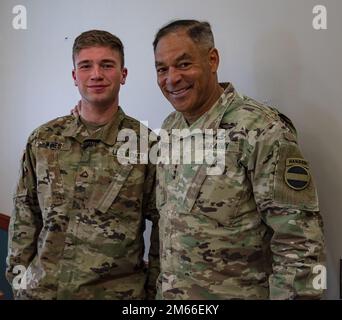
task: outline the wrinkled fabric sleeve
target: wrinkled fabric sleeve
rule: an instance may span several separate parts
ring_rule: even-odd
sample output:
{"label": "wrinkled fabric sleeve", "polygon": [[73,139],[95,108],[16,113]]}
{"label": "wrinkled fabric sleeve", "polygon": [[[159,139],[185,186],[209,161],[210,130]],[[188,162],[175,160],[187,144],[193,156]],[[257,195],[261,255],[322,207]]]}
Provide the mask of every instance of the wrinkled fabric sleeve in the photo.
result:
{"label": "wrinkled fabric sleeve", "polygon": [[[302,190],[295,190],[288,185],[285,178],[288,159],[304,159],[298,145],[296,135],[293,129],[285,126],[281,123],[273,123],[263,130],[261,135],[246,147],[252,150],[248,166],[248,173],[252,184],[253,192],[258,209],[264,222],[271,230],[270,246],[273,264],[269,280],[270,299],[321,299],[323,291],[324,283],[315,280],[320,274],[314,270],[325,270],[324,242],[323,233],[323,223],[319,211],[317,193],[311,173],[309,184]],[[325,277],[324,272],[320,275]]]}
{"label": "wrinkled fabric sleeve", "polygon": [[[37,252],[37,239],[42,226],[41,211],[38,203],[36,183],[35,164],[35,158],[32,149],[33,139],[29,138],[26,148],[22,157],[20,169],[19,179],[13,199],[14,207],[10,221],[9,229],[8,248],[8,255],[6,261],[6,278],[12,286],[13,280],[17,273],[13,274],[13,270],[17,265],[22,272],[23,268],[27,268]],[[14,293],[17,291],[13,289]]]}
{"label": "wrinkled fabric sleeve", "polygon": [[159,221],[159,214],[156,208],[156,192],[155,188],[156,178],[156,166],[150,163],[148,166],[147,174],[146,174],[144,187],[143,210],[145,219],[146,219],[152,222],[151,231],[149,252],[148,259],[147,278],[145,287],[146,289],[146,297],[149,301],[155,299],[156,293],[156,281],[160,271],[159,250],[159,229],[158,225]]}

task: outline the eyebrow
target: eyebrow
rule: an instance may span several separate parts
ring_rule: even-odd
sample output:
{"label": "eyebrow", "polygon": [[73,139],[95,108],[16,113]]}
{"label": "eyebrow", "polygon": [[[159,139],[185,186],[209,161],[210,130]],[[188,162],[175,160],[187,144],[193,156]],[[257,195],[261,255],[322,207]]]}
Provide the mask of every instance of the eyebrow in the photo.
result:
{"label": "eyebrow", "polygon": [[89,60],[83,60],[79,62],[78,61],[77,66],[78,66],[82,64],[86,64],[92,62]]}
{"label": "eyebrow", "polygon": [[[175,59],[175,62],[178,63],[178,62],[186,59],[190,59],[193,57],[187,53],[185,53],[181,55]],[[155,63],[155,67],[156,66],[164,65],[164,63],[162,62],[156,61]]]}
{"label": "eyebrow", "polygon": [[101,63],[111,63],[115,64],[118,63],[114,60],[110,59],[105,59],[101,60]]}
{"label": "eyebrow", "polygon": [[[101,63],[112,63],[116,65],[118,63],[114,60],[110,59],[104,59],[99,62]],[[83,60],[79,62],[78,61],[77,66],[84,64],[94,63],[93,62],[92,60]]]}

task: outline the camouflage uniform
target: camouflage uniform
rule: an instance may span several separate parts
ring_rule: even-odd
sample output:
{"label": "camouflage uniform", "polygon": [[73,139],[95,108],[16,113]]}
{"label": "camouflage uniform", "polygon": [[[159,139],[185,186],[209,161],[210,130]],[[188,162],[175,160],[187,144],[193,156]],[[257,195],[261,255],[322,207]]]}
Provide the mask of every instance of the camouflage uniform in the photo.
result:
{"label": "camouflage uniform", "polygon": [[310,176],[308,164],[303,158],[298,146],[295,130],[290,120],[273,108],[262,105],[247,97],[239,95],[230,84],[224,84],[225,91],[214,106],[189,127],[181,113],[173,112],[162,124],[172,138],[171,129],[224,129],[226,145],[224,172],[220,175],[207,175],[208,164],[159,164],[157,168],[157,204],[160,214],[161,273],[157,282],[157,298],[166,299],[280,299],[321,298],[322,290],[313,288],[313,267],[324,260],[323,226],[318,206],[318,201],[313,180]]}
{"label": "camouflage uniform", "polygon": [[[117,141],[118,132],[124,128],[132,129],[139,135],[139,122],[129,117],[119,108],[113,120],[99,130],[90,135],[80,119],[69,116],[58,118],[36,129],[29,138],[23,158],[21,175],[14,200],[15,209],[11,219],[9,234],[9,252],[7,260],[7,278],[11,284],[14,276],[13,269],[18,264],[26,267],[27,290],[19,290],[15,292],[17,298],[26,299],[142,299],[155,297],[155,283],[159,270],[158,215],[155,205],[155,166],[142,164],[134,164],[123,165],[118,162],[117,150],[124,142]],[[153,222],[149,259],[149,267],[147,272],[143,259],[144,249],[143,233],[145,229],[145,218]]]}

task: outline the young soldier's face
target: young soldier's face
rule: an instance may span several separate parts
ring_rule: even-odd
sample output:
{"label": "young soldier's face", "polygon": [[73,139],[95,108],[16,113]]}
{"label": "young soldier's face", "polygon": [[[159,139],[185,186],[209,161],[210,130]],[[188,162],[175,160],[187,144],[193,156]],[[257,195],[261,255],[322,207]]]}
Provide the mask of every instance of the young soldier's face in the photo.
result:
{"label": "young soldier's face", "polygon": [[75,84],[78,88],[83,100],[92,105],[101,106],[101,105],[105,106],[113,104],[118,104],[118,100],[120,85],[124,85],[127,74],[127,69],[122,67],[119,52],[107,47],[91,47],[82,49],[75,57],[75,68],[72,73]]}
{"label": "young soldier's face", "polygon": [[215,87],[217,84],[217,79],[216,72],[218,67],[219,59],[218,54],[216,49],[207,50],[193,42],[191,38],[183,31],[168,34],[160,39],[155,50],[155,62],[157,74],[158,84],[162,92],[176,110],[183,113],[184,117],[206,112],[216,102],[217,96],[213,97]]}

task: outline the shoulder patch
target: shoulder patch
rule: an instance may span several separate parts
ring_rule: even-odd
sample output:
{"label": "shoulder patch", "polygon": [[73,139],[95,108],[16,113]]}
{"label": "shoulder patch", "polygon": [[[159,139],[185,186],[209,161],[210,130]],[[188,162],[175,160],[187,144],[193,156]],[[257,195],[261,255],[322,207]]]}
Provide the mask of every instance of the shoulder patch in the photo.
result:
{"label": "shoulder patch", "polygon": [[287,158],[286,163],[286,168],[284,176],[286,184],[291,188],[298,191],[307,188],[310,182],[310,176],[308,162],[303,159],[297,158]]}
{"label": "shoulder patch", "polygon": [[300,150],[296,144],[280,143],[279,155],[277,160],[274,184],[274,200],[280,205],[287,205],[296,208],[300,208],[312,210],[318,210],[318,200],[315,186],[310,171],[309,164],[303,157]]}

